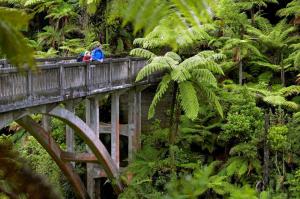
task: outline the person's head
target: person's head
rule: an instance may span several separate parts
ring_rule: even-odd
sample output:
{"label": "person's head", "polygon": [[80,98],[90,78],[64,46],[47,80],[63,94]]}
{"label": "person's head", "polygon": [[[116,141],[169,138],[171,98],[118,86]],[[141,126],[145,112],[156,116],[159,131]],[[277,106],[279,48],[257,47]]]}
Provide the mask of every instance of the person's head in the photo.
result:
{"label": "person's head", "polygon": [[90,56],[91,55],[90,51],[86,51],[84,55],[86,56]]}
{"label": "person's head", "polygon": [[102,49],[102,45],[100,43],[96,43],[98,44],[95,44],[93,48],[92,47],[93,50],[97,48]]}

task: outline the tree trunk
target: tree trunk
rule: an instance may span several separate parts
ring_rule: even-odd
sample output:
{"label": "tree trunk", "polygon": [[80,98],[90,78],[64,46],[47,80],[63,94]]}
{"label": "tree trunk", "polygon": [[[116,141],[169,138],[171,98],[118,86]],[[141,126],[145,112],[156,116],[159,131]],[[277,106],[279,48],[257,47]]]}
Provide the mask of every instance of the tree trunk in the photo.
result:
{"label": "tree trunk", "polygon": [[282,49],[279,54],[279,60],[280,58],[279,62],[281,69],[281,80],[282,86],[285,86],[285,72],[283,62],[283,54]]}
{"label": "tree trunk", "polygon": [[169,141],[171,145],[175,143],[176,135],[175,136],[175,131],[173,130],[174,128],[174,117],[175,107],[177,110],[177,95],[178,85],[175,81],[173,88],[172,96],[171,111],[170,115],[169,132]]}
{"label": "tree trunk", "polygon": [[283,64],[281,62],[281,78],[282,86],[285,86],[285,73]]}
{"label": "tree trunk", "polygon": [[271,111],[267,110],[265,112],[265,119],[263,140],[264,148],[264,156],[263,173],[263,190],[266,190],[269,182],[269,148],[267,140],[268,133],[270,122],[270,112]]}
{"label": "tree trunk", "polygon": [[242,60],[240,60],[239,65],[239,84],[242,85],[243,83],[243,64]]}

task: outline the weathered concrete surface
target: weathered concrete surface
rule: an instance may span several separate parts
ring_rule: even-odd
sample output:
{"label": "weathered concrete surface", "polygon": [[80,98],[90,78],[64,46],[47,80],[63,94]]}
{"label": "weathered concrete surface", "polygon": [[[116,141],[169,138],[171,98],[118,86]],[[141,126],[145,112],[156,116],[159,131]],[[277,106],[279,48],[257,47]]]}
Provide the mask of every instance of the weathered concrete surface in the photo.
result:
{"label": "weathered concrete surface", "polygon": [[76,194],[77,198],[85,199],[89,198],[89,197],[83,183],[82,182],[80,178],[73,170],[73,168],[71,164],[67,162],[64,162],[61,158],[61,154],[62,152],[59,146],[51,136],[49,132],[48,132],[39,125],[29,116],[25,116],[15,121],[20,125],[26,130],[39,142],[52,158],[53,159],[69,181],[72,186],[73,186],[75,194]]}
{"label": "weathered concrete surface", "polygon": [[99,162],[103,167],[109,179],[114,180],[115,183],[114,186],[116,193],[120,193],[122,191],[123,187],[122,183],[120,181],[119,176],[118,169],[116,165],[113,161],[105,147],[101,142],[93,130],[85,123],[79,118],[75,115],[69,111],[60,107],[55,107],[55,108],[48,112],[44,112],[43,114],[47,114],[58,118],[63,121],[74,129],[78,134],[85,142],[97,158]]}
{"label": "weathered concrete surface", "polygon": [[[134,80],[137,73],[145,64],[145,60],[134,58],[121,58],[117,59],[107,59],[102,63],[98,62],[94,62],[90,64],[82,63],[59,63],[43,65],[39,66],[38,71],[34,72],[27,70],[21,73],[15,68],[0,68],[0,113],[38,105],[47,104],[94,95],[105,92],[124,89],[137,85]],[[148,81],[140,82],[137,84],[146,84]]]}
{"label": "weathered concrete surface", "polygon": [[4,113],[0,114],[0,128],[4,127],[8,124],[13,121],[17,121],[27,115],[38,113],[47,115],[55,117],[63,121],[73,129],[74,129],[77,134],[82,138],[91,150],[97,159],[99,164],[102,166],[108,177],[110,179],[114,181],[114,188],[116,193],[120,193],[122,191],[123,187],[119,179],[119,172],[118,168],[111,158],[109,153],[99,139],[92,129],[78,117],[73,113],[65,109],[60,106],[54,105],[45,105],[22,110],[18,111],[13,111],[8,113]]}

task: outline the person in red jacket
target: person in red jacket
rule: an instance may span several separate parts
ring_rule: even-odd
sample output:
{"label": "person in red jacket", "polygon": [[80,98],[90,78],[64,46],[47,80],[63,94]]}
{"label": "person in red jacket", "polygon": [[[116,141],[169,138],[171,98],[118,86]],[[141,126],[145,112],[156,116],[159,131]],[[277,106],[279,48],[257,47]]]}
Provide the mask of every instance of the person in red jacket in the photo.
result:
{"label": "person in red jacket", "polygon": [[91,60],[91,55],[90,51],[86,51],[85,53],[82,61],[85,62],[90,62]]}

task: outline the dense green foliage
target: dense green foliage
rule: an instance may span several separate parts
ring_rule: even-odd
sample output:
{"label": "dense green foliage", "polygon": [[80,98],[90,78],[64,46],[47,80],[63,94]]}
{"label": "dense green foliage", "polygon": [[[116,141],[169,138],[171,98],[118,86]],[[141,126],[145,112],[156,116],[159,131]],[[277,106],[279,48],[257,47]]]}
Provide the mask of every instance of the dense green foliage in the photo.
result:
{"label": "dense green foliage", "polygon": [[[138,75],[135,81],[139,81],[157,72],[162,72],[163,76],[159,84],[148,114],[149,118],[153,118],[159,101],[164,100],[167,93],[171,93],[170,110],[166,110],[170,119],[169,128],[162,128],[159,121],[155,122],[150,131],[143,134],[142,149],[135,155],[135,159],[124,172],[124,179],[128,185],[119,198],[125,199],[164,198],[168,199],[229,198],[234,199],[249,198],[300,198],[300,161],[299,157],[300,141],[300,114],[299,110],[300,76],[300,38],[299,34],[300,8],[299,0],[284,1],[270,0],[184,0],[121,0],[105,1],[93,0],[89,1],[57,0],[53,1],[41,0],[0,0],[1,5],[24,10],[32,16],[30,28],[26,32],[18,26],[12,27],[12,17],[1,17],[6,12],[24,14],[19,11],[5,8],[0,8],[0,37],[4,22],[9,25],[8,31],[12,31],[22,46],[26,44],[20,30],[28,37],[27,42],[35,51],[35,56],[44,57],[74,55],[101,42],[107,55],[128,52],[132,55],[146,58],[148,62]],[[26,135],[18,142],[20,153],[29,158],[31,167],[38,172],[45,173],[61,195],[70,198],[69,188],[61,188],[65,181],[53,163],[32,138]],[[64,126],[58,120],[52,120],[53,135],[58,143],[64,148]],[[3,50],[12,41],[0,41],[0,53],[13,61],[16,57],[11,57],[11,53]],[[84,150],[84,145],[78,140],[79,151]],[[22,27],[29,18],[20,21]],[[7,49],[18,53],[15,49]]]}
{"label": "dense green foliage", "polygon": [[[290,23],[296,22],[299,16],[297,9],[299,0],[291,2],[277,12],[282,17],[280,21],[264,17],[264,9],[278,1],[254,1],[220,0],[215,5],[213,1],[203,1],[204,9],[200,5],[200,1],[150,1],[140,1],[130,1],[128,9],[124,13],[124,23],[133,22],[135,31],[145,28],[145,36],[134,41],[139,48],[132,50],[131,54],[149,59],[149,64],[138,74],[137,81],[156,71],[166,72],[159,86],[149,111],[149,116],[153,117],[155,106],[165,93],[170,92],[186,81],[193,82],[186,92],[179,89],[171,106],[171,120],[169,129],[162,130],[158,127],[146,134],[142,151],[136,155],[137,160],[130,165],[127,171],[134,176],[127,189],[120,198],[295,198],[299,197],[295,187],[299,166],[297,150],[292,148],[299,145],[297,130],[299,103],[298,96],[300,87],[296,85],[296,75],[299,70],[299,27]],[[195,82],[203,82],[209,86],[210,92],[216,93],[216,98],[198,101],[208,91]],[[198,57],[208,52],[222,55],[218,62],[213,63],[205,57]],[[219,110],[222,106],[224,118],[220,118],[214,109]],[[220,68],[219,73],[215,73],[215,64]],[[221,105],[212,103],[218,98]],[[178,130],[173,131],[175,125],[180,125]],[[294,16],[293,20],[284,16]],[[208,70],[198,75],[199,71]],[[146,8],[152,10],[145,13]],[[170,84],[173,89],[168,89]],[[154,14],[159,12],[164,14]]]}

